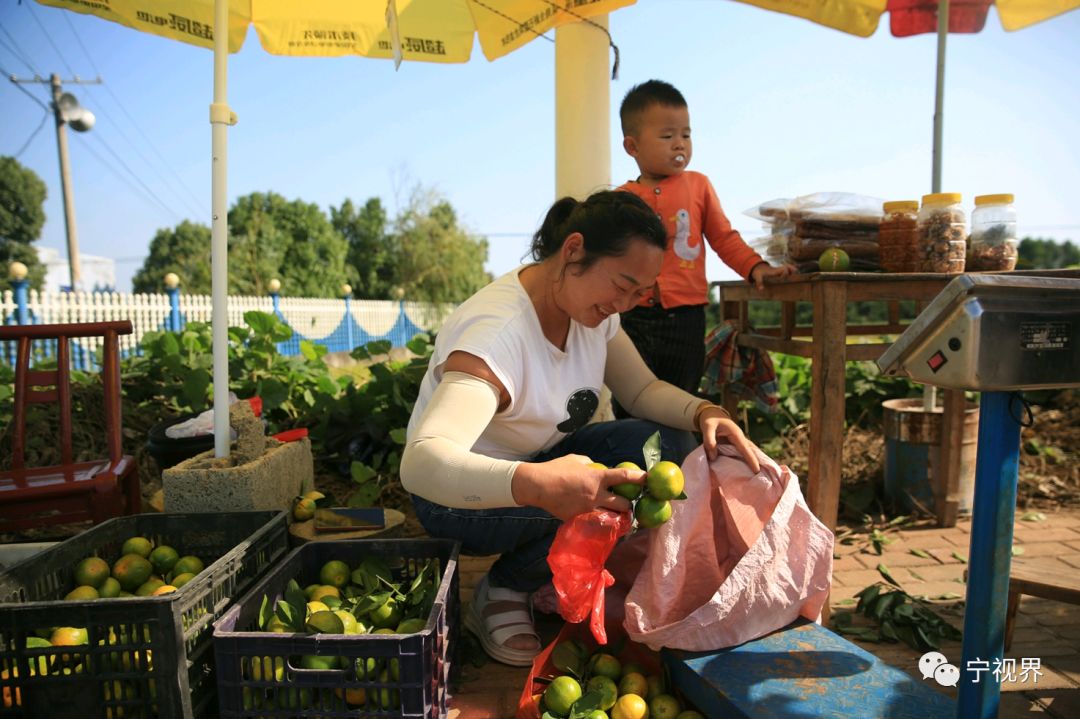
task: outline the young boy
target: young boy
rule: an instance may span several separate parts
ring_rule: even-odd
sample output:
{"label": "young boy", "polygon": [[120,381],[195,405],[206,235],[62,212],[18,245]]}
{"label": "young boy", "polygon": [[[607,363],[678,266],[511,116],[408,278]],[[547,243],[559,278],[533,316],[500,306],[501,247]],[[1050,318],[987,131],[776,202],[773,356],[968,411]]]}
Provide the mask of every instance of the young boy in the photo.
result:
{"label": "young boy", "polygon": [[746,244],[725,215],[708,177],[686,169],[693,154],[688,106],[682,94],[669,83],[651,79],[630,89],[619,108],[626,151],[638,165],[640,177],[617,188],[637,194],[658,214],[668,233],[668,244],[653,295],[622,316],[622,325],[657,378],[697,394],[705,360],[705,308],[709,298],[703,242],[707,241],[723,262],[761,289],[766,278],[787,276],[795,269],[789,266],[773,268]]}

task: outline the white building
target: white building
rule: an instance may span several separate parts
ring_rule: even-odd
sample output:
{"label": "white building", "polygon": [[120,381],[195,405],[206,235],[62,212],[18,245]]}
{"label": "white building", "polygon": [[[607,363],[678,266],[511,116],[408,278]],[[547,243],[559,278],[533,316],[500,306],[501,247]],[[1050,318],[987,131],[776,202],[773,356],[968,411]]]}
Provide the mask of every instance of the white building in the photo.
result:
{"label": "white building", "polygon": [[[81,274],[80,287],[75,289],[87,291],[115,289],[116,283],[115,261],[111,258],[83,254],[79,255]],[[39,259],[46,267],[46,274],[43,287],[45,291],[55,292],[68,289],[70,284],[70,269],[66,254],[54,248],[36,247]]]}

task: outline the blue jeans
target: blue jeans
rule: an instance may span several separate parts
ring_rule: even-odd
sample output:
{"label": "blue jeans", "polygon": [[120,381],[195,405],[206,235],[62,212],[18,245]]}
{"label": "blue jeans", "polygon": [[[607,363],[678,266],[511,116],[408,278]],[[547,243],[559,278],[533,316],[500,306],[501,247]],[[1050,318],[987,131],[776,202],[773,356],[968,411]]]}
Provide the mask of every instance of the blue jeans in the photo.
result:
{"label": "blue jeans", "polygon": [[[456,539],[462,542],[462,552],[471,555],[501,555],[490,569],[490,580],[494,585],[518,591],[534,591],[550,581],[552,575],[546,560],[550,546],[561,521],[546,511],[533,507],[521,507],[475,510],[448,508],[412,494],[412,499],[419,520],[431,537]],[[642,445],[658,429],[661,434],[661,458],[680,464],[698,444],[690,432],[677,430],[641,419],[625,419],[587,425],[548,450],[533,457],[530,461],[542,462],[570,454],[581,454],[610,467],[627,460],[643,466]]]}

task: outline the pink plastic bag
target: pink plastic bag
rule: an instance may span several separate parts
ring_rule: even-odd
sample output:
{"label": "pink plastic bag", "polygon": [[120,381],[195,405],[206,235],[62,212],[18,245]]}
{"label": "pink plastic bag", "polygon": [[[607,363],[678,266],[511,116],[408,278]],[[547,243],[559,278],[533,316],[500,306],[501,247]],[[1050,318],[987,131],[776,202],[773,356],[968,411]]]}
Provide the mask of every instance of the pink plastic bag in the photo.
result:
{"label": "pink plastic bag", "polygon": [[720,456],[710,464],[701,448],[690,454],[682,466],[688,500],[673,502],[672,519],[650,532],[648,554],[626,598],[624,625],[630,638],[657,650],[662,647],[704,652],[740,644],[792,623],[799,616],[818,621],[831,584],[833,534],[808,509],[794,474],[759,452],[761,471],[755,475],[730,446],[720,446]]}
{"label": "pink plastic bag", "polygon": [[629,512],[620,514],[605,510],[596,510],[578,516],[560,526],[548,554],[548,563],[553,573],[553,582],[559,605],[559,613],[566,622],[579,623],[590,617],[590,628],[598,643],[606,645],[607,639],[604,624],[605,589],[614,583],[614,579],[604,566],[619,537],[630,531],[631,519]]}

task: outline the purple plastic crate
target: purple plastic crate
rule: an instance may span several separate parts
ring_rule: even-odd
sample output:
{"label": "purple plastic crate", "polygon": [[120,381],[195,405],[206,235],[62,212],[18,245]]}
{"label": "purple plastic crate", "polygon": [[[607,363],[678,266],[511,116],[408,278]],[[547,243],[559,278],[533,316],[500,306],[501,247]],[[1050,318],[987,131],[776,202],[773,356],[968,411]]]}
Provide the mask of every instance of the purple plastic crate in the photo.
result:
{"label": "purple plastic crate", "polygon": [[[450,540],[426,539],[317,541],[304,544],[289,554],[213,625],[221,719],[249,717],[388,717],[438,719],[448,716],[450,667],[459,632],[459,544]],[[422,630],[413,634],[373,634],[349,635],[272,633],[258,631],[258,615],[265,595],[272,603],[281,598],[290,578],[304,586],[317,581],[320,568],[331,559],[343,560],[353,568],[366,556],[377,556],[392,564],[396,581],[413,579],[428,560],[438,560],[439,582],[433,607]],[[298,659],[306,655],[347,658],[344,669],[303,669]],[[355,669],[358,658],[364,660],[361,667],[375,666],[359,678]],[[397,660],[398,678],[381,673]],[[364,703],[356,702],[362,692]]]}
{"label": "purple plastic crate", "polygon": [[[285,512],[257,511],[252,512],[143,514],[113,518],[0,572],[0,686],[7,701],[0,704],[0,718],[107,719],[122,717],[190,719],[213,716],[216,705],[216,683],[213,676],[212,623],[248,587],[288,551],[287,520]],[[124,540],[143,535],[157,544],[168,544],[183,554],[200,556],[206,568],[176,592],[156,597],[64,601],[65,594],[74,586],[73,569],[84,557],[99,556],[111,562],[117,558]],[[89,643],[80,646],[27,648],[27,639],[35,636],[35,630],[58,627],[86,628]]]}

